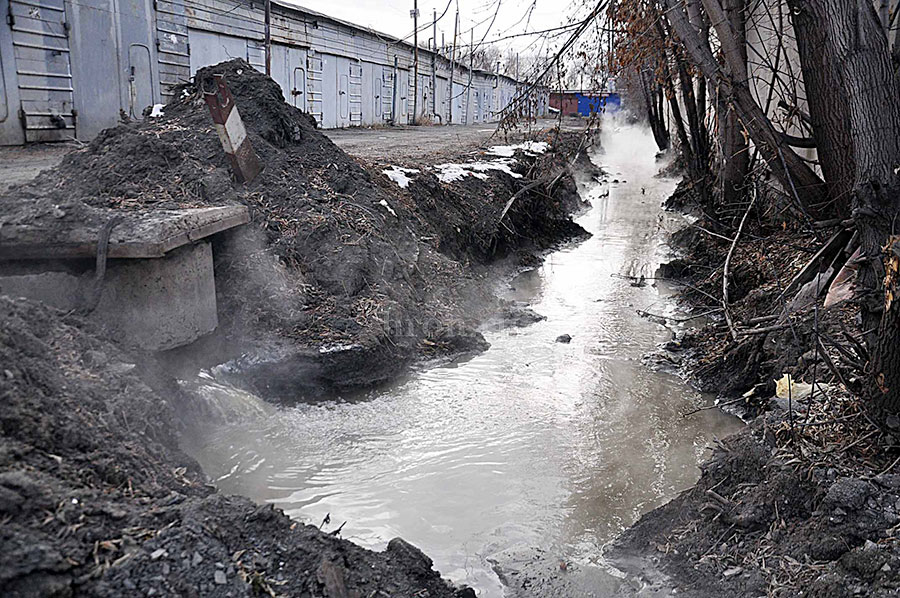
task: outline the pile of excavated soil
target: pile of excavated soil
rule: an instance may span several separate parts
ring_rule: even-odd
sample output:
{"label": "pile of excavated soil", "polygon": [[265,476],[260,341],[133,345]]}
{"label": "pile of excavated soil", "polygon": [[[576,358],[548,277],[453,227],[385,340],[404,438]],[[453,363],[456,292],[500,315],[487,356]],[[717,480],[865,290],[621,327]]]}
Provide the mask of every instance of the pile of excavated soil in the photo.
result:
{"label": "pile of excavated soil", "polygon": [[[99,340],[85,322],[31,302],[0,297],[0,529],[0,593],[7,597],[56,596],[322,596],[331,598],[381,596],[471,597],[471,590],[457,590],[441,579],[425,554],[398,538],[383,553],[370,552],[317,528],[290,521],[281,511],[240,498],[216,494],[205,482],[197,464],[177,450],[176,441],[178,398],[175,386],[147,379],[149,373],[110,342]],[[152,388],[166,386],[165,396]]]}
{"label": "pile of excavated soil", "polygon": [[[698,484],[666,505],[647,514],[619,539],[608,555],[623,568],[636,573],[657,569],[670,577],[684,596],[803,596],[837,598],[856,596],[886,597],[900,595],[900,516],[899,433],[873,425],[859,396],[862,386],[858,364],[866,361],[850,304],[823,309],[822,302],[793,303],[794,297],[780,298],[781,292],[832,232],[824,229],[818,239],[792,226],[781,225],[763,205],[750,217],[732,256],[729,310],[740,337],[735,341],[721,316],[673,345],[690,353],[685,372],[701,389],[717,393],[752,422],[745,430],[723,441],[705,466]],[[662,272],[686,283],[684,298],[704,311],[722,295],[722,267],[736,230],[705,216],[672,238],[682,255]],[[798,385],[822,384],[822,391],[812,396],[778,396],[775,380],[789,373]],[[692,206],[689,190],[676,196],[679,208]],[[791,303],[791,317],[780,316]]]}
{"label": "pile of excavated soil", "polygon": [[[262,395],[288,399],[370,385],[394,376],[410,359],[422,354],[484,349],[485,343],[475,327],[499,307],[470,266],[539,251],[584,232],[568,218],[578,203],[571,177],[566,174],[550,190],[545,183],[520,194],[501,223],[500,216],[508,199],[531,181],[492,171],[489,177],[442,184],[430,173],[402,191],[379,172],[366,170],[321,133],[310,116],[285,103],[277,83],[238,59],[199,70],[192,83],[180,86],[162,116],[105,130],[84,149],[69,154],[59,166],[0,196],[0,218],[8,223],[41,222],[48,228],[105,222],[116,211],[243,204],[251,208],[251,224],[213,238],[221,329],[207,351],[213,362],[244,356],[230,365]],[[224,74],[264,170],[249,185],[235,185],[202,94],[213,88],[213,74]],[[521,155],[514,168],[538,178],[566,166],[565,155],[557,153],[537,158]]]}

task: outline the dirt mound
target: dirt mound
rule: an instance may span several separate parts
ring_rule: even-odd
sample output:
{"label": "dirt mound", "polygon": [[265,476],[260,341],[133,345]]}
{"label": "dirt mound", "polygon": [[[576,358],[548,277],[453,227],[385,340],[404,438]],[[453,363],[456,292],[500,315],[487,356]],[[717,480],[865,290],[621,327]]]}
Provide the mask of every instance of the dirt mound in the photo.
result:
{"label": "dirt mound", "polygon": [[248,499],[215,495],[195,464],[176,448],[178,392],[161,396],[144,380],[148,373],[133,357],[94,336],[84,322],[33,303],[0,297],[0,448],[0,583],[4,596],[107,596],[152,595],[208,596],[313,595],[323,596],[424,595],[438,597],[465,596],[439,578],[427,557],[404,541],[395,538],[384,553],[373,553],[315,528],[290,521],[282,512],[252,504]]}
{"label": "dirt mound", "polygon": [[[369,178],[362,169],[318,131],[311,117],[286,104],[276,83],[251,67],[243,60],[238,59],[199,70],[193,82],[177,87],[172,101],[164,108],[162,116],[124,124],[102,131],[85,149],[68,154],[58,167],[41,175],[33,182],[18,188],[9,196],[25,195],[71,205],[81,202],[90,206],[125,209],[194,207],[240,201],[256,207],[265,207],[252,194],[264,192],[282,208],[287,201],[286,191],[319,198],[331,191],[340,193],[343,179],[354,177]],[[213,74],[223,74],[234,96],[255,150],[269,172],[246,187],[232,185],[229,169],[204,98],[204,89],[214,89]],[[310,185],[312,175],[327,164],[342,175],[325,179],[325,185]],[[279,183],[294,187],[281,189]]]}
{"label": "dirt mound", "polygon": [[[204,350],[210,365],[242,356],[231,367],[262,394],[288,400],[371,385],[392,377],[426,347],[428,352],[477,350],[485,344],[474,328],[499,307],[497,301],[480,283],[478,274],[465,265],[480,264],[526,251],[538,251],[583,232],[568,216],[577,203],[571,178],[561,177],[552,191],[545,185],[526,189],[500,221],[506,201],[528,184],[504,173],[447,185],[429,174],[402,191],[377,170],[370,172],[323,136],[310,116],[285,103],[277,84],[239,59],[199,70],[191,83],[180,86],[161,116],[106,129],[84,149],[69,154],[58,167],[0,197],[0,218],[8,222],[41,221],[47,229],[87,222],[106,222],[115,211],[245,204],[251,209],[251,224],[213,238],[220,328]],[[250,184],[235,185],[202,94],[212,87],[214,74],[224,74],[263,170]],[[516,168],[537,175],[543,170],[566,166],[564,157],[522,159]]]}

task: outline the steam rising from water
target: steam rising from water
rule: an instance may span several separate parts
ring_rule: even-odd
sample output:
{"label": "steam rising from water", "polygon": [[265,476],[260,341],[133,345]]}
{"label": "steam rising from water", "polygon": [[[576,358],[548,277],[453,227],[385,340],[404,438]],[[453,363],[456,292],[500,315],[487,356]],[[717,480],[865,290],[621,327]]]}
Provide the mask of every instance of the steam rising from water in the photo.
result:
{"label": "steam rising from water", "polygon": [[[605,575],[610,588],[618,582],[602,569],[602,546],[640,515],[695,482],[708,442],[737,428],[738,422],[712,409],[684,419],[682,413],[707,402],[676,377],[641,366],[641,355],[669,337],[671,332],[634,314],[635,309],[672,310],[664,289],[634,286],[613,274],[654,271],[663,257],[660,202],[675,189],[673,179],[656,179],[655,145],[649,131],[608,122],[602,137],[604,152],[594,158],[623,183],[595,184],[582,190],[595,206],[578,221],[595,236],[581,244],[550,255],[542,267],[518,276],[507,289],[508,298],[528,303],[548,319],[527,328],[485,332],[492,349],[465,362],[424,371],[359,401],[304,405],[289,409],[264,408],[252,396],[238,393],[231,408],[229,389],[205,379],[197,391],[218,404],[221,412],[244,410],[252,415],[236,424],[203,426],[187,448],[223,490],[278,505],[294,518],[319,523],[328,512],[336,526],[346,520],[343,536],[377,550],[398,534],[423,549],[446,577],[475,586],[482,597],[503,595],[494,567],[510,572],[525,562],[557,567],[561,558]],[[569,345],[553,342],[561,333],[574,336]]]}

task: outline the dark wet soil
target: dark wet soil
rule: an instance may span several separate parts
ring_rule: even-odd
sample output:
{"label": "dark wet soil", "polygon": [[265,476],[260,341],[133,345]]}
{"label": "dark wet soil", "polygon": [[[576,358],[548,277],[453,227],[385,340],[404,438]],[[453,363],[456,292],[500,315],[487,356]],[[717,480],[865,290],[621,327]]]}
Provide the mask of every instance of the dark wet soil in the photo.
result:
{"label": "dark wet soil", "polygon": [[666,505],[646,515],[617,541],[610,555],[618,566],[639,576],[654,568],[671,577],[681,596],[793,596],[802,591],[804,596],[895,596],[900,588],[900,548],[893,534],[900,520],[900,475],[858,471],[802,460],[780,446],[773,431],[783,427],[781,415],[761,416],[748,430],[724,440],[704,470],[699,484]]}
{"label": "dark wet soil", "polygon": [[332,534],[337,525],[324,525],[322,530],[291,521],[281,512],[243,498],[215,494],[196,464],[175,446],[182,398],[175,387],[152,375],[149,356],[128,354],[98,336],[86,322],[27,301],[0,297],[0,403],[0,584],[4,596],[332,596],[466,596],[442,581],[426,556],[398,538],[382,553],[369,552]]}

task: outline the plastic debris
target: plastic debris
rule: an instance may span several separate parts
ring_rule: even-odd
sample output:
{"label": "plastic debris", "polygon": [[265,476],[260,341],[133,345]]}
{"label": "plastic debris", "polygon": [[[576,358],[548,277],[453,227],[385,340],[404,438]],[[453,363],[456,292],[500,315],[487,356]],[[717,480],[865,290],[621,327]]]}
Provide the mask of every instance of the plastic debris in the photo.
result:
{"label": "plastic debris", "polygon": [[[776,384],[776,397],[784,399],[799,400],[808,399],[813,392],[813,385],[801,382],[795,382],[790,374],[786,374],[781,378],[775,380]],[[820,395],[824,395],[825,391],[830,387],[826,384],[816,383],[816,390]]]}

